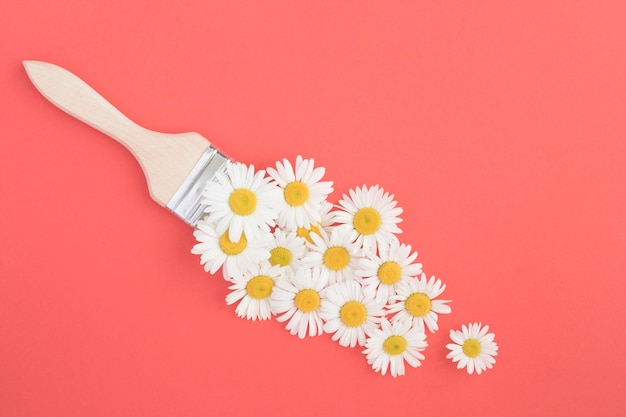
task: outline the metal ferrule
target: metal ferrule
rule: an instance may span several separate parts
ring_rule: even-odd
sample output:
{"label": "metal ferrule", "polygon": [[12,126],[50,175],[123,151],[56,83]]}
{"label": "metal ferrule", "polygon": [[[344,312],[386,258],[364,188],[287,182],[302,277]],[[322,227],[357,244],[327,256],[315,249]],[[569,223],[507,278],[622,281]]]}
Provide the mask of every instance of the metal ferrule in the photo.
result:
{"label": "metal ferrule", "polygon": [[201,203],[202,197],[202,192],[207,182],[213,180],[217,172],[225,172],[227,167],[232,161],[218,151],[210,145],[204,152],[183,183],[165,206],[185,222],[191,226],[195,226],[202,216],[205,206]]}

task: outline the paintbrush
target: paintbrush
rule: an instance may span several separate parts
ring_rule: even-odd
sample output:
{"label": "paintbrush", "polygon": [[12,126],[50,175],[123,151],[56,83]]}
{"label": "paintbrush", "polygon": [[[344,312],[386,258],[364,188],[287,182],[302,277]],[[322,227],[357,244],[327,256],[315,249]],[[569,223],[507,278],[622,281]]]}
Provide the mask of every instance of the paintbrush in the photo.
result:
{"label": "paintbrush", "polygon": [[30,79],[43,96],[62,110],[116,140],[126,147],[135,157],[141,166],[146,178],[151,197],[160,205],[167,208],[189,225],[194,226],[203,214],[204,206],[201,202],[201,193],[207,181],[211,181],[219,170],[224,172],[231,160],[212,146],[206,138],[195,132],[172,134],[153,131],[140,126],[129,119],[81,79],[65,69],[47,62],[28,60],[22,62]]}

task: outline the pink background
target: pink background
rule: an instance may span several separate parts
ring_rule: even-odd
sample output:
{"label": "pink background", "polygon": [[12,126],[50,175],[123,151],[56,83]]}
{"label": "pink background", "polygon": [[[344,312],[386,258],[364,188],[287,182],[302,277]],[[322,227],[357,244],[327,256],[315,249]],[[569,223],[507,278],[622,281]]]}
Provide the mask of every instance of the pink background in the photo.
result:
{"label": "pink background", "polygon": [[[626,241],[626,7],[624,1],[439,2],[165,1],[0,1],[0,199],[0,416],[313,416],[484,415],[619,416],[626,411],[625,261]],[[235,159],[261,167],[301,154],[328,168],[326,179],[335,181],[334,203],[353,186],[379,184],[394,195],[404,210],[401,240],[417,249],[426,272],[444,279],[454,313],[440,319],[441,332],[430,336],[424,366],[396,379],[374,373],[358,350],[339,347],[328,335],[303,341],[289,335],[277,321],[249,322],[235,317],[233,306],[225,306],[226,284],[220,277],[207,275],[189,250],[195,242],[189,227],[150,200],[139,166],[122,146],[50,105],[30,84],[20,63],[24,58],[50,61],[73,70],[140,125],[163,132],[198,131]],[[448,331],[472,320],[490,324],[501,350],[495,368],[478,377],[458,370],[445,356]]]}

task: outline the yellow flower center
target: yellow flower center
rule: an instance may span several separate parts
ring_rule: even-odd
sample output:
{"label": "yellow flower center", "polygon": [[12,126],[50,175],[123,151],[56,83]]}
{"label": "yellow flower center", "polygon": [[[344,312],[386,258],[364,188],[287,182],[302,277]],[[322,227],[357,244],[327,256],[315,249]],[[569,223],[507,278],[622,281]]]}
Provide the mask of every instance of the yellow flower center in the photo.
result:
{"label": "yellow flower center", "polygon": [[366,208],[362,208],[357,211],[354,216],[353,223],[356,231],[363,235],[369,235],[373,234],[379,230],[381,223],[381,217],[378,211],[373,208],[368,207]]}
{"label": "yellow flower center", "polygon": [[402,272],[400,265],[394,261],[385,262],[378,268],[377,275],[381,283],[385,284],[390,285],[394,284],[401,278]]}
{"label": "yellow flower center", "polygon": [[310,243],[314,243],[313,240],[310,235],[311,233],[315,233],[321,237],[321,233],[319,228],[318,225],[312,225],[314,224],[310,225],[308,229],[304,227],[298,227],[296,233],[297,236],[304,238]]}
{"label": "yellow flower center", "polygon": [[239,188],[232,192],[229,198],[229,204],[230,208],[234,213],[238,215],[245,216],[252,214],[256,209],[257,199],[255,194],[250,190],[246,188]]}
{"label": "yellow flower center", "polygon": [[340,310],[340,317],[344,324],[349,327],[357,327],[364,323],[366,319],[367,315],[367,311],[365,307],[361,302],[355,301],[349,301],[343,305]]}
{"label": "yellow flower center", "polygon": [[290,265],[292,258],[292,254],[290,250],[284,247],[276,247],[270,250],[270,256],[269,260],[272,265],[279,265],[282,267]]}
{"label": "yellow flower center", "polygon": [[317,309],[320,304],[321,299],[317,291],[310,289],[305,289],[299,291],[296,295],[294,302],[295,306],[300,310],[306,313],[311,312]]}
{"label": "yellow flower center", "polygon": [[405,351],[407,347],[407,343],[406,339],[402,336],[396,335],[392,335],[387,338],[383,343],[383,349],[387,354],[392,355],[400,355]]}
{"label": "yellow flower center", "polygon": [[229,239],[228,234],[228,230],[220,237],[219,244],[222,251],[226,254],[230,256],[236,255],[242,252],[246,248],[247,244],[247,240],[244,234],[242,234],[238,242],[233,242]]}
{"label": "yellow flower center", "polygon": [[292,206],[300,206],[304,204],[308,200],[309,196],[309,190],[308,185],[301,181],[295,181],[288,183],[284,190],[284,197],[287,203]]}
{"label": "yellow flower center", "polygon": [[430,298],[426,294],[422,293],[413,293],[406,299],[405,303],[405,307],[408,312],[412,315],[416,317],[422,317],[426,315],[430,312],[432,303]]}
{"label": "yellow flower center", "polygon": [[248,295],[252,298],[257,299],[263,299],[268,297],[272,292],[274,281],[270,277],[263,275],[259,275],[249,280],[246,286],[246,290]]}
{"label": "yellow flower center", "polygon": [[337,271],[344,269],[349,264],[350,260],[350,255],[348,251],[343,247],[339,246],[335,246],[327,249],[323,256],[323,261],[326,266],[327,267],[332,270]]}
{"label": "yellow flower center", "polygon": [[469,357],[470,358],[475,358],[480,355],[481,350],[481,346],[478,340],[474,339],[467,339],[463,344],[462,349],[465,355]]}

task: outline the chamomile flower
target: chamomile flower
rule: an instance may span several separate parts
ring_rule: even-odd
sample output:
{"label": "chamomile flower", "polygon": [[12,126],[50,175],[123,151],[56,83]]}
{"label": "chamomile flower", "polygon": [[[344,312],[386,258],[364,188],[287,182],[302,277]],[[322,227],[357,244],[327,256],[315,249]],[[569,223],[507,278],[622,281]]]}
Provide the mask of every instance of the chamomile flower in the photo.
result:
{"label": "chamomile flower", "polygon": [[378,245],[394,242],[398,240],[395,234],[401,232],[397,225],[402,220],[398,216],[403,212],[402,208],[396,207],[397,203],[394,199],[394,195],[390,195],[377,185],[367,188],[365,185],[349,191],[349,196],[344,194],[339,203],[339,209],[335,216],[335,220],[341,227],[345,227],[352,232],[352,239],[363,248],[363,253],[371,253],[376,251]]}
{"label": "chamomile flower", "polygon": [[207,218],[203,218],[197,223],[194,235],[198,243],[193,246],[191,253],[201,255],[200,261],[206,271],[213,274],[223,266],[223,275],[225,279],[230,280],[234,277],[239,276],[250,267],[269,258],[270,253],[267,247],[272,238],[271,232],[264,232],[251,239],[247,238],[245,234],[240,234],[239,238],[234,241],[230,240],[228,231],[218,233],[213,222]]}
{"label": "chamomile flower", "polygon": [[209,213],[216,226],[216,230],[220,235],[227,231],[230,241],[238,240],[242,233],[249,238],[253,238],[262,231],[269,231],[271,226],[274,226],[277,214],[276,207],[280,197],[280,192],[265,175],[265,170],[255,172],[254,165],[247,166],[241,163],[228,164],[226,173],[218,172],[215,176],[216,181],[209,181],[202,192],[203,199],[201,203],[206,204],[205,212]]}
{"label": "chamomile flower", "polygon": [[299,227],[305,227],[320,222],[320,205],[333,190],[332,182],[320,181],[325,173],[325,168],[315,167],[313,159],[303,159],[299,154],[296,159],[295,167],[286,159],[276,163],[276,168],[267,168],[268,173],[282,191],[283,197],[279,202],[278,223],[281,228],[295,229]]}
{"label": "chamomile flower", "polygon": [[324,332],[333,334],[331,339],[346,347],[353,347],[357,345],[364,346],[366,338],[376,329],[384,313],[382,304],[376,303],[374,299],[365,295],[360,284],[354,280],[340,282],[327,287],[325,292],[326,298],[322,301],[320,309],[320,316],[325,321]]}
{"label": "chamomile flower", "polygon": [[320,230],[324,230],[326,233],[330,234],[332,227],[334,224],[334,218],[335,212],[331,210],[333,209],[333,204],[327,201],[323,201],[320,208],[320,213],[321,219],[319,222],[312,224],[306,227],[302,226],[296,229],[296,234],[301,237],[305,239],[310,243],[314,243],[311,237],[311,233],[316,233],[317,235],[321,235]]}
{"label": "chamomile flower", "polygon": [[454,343],[447,344],[446,346],[450,351],[446,357],[457,363],[457,369],[467,368],[467,372],[471,375],[474,371],[479,375],[488,368],[491,369],[496,361],[494,357],[497,356],[498,347],[494,340],[495,336],[494,333],[488,333],[489,326],[482,327],[480,323],[471,323],[467,325],[462,325],[462,330],[450,330],[450,337]]}
{"label": "chamomile flower", "polygon": [[229,305],[239,302],[235,310],[237,316],[255,321],[256,319],[263,320],[270,319],[272,314],[270,303],[270,298],[275,286],[283,278],[280,266],[273,266],[266,261],[258,264],[234,279],[233,284],[228,288],[233,291],[226,296],[226,303]]}
{"label": "chamomile flower", "polygon": [[375,297],[378,302],[387,303],[390,297],[396,293],[396,289],[402,281],[407,281],[411,278],[422,273],[422,263],[413,263],[418,256],[417,252],[411,252],[412,249],[410,245],[400,244],[397,241],[390,244],[382,244],[378,246],[378,255],[374,254],[360,259],[359,264],[359,268],[355,271],[356,275],[363,277],[362,282],[365,291],[375,293]]}
{"label": "chamomile flower", "polygon": [[388,369],[393,377],[400,376],[405,374],[405,368],[404,361],[414,368],[421,365],[420,361],[426,359],[421,352],[427,347],[426,336],[423,331],[411,325],[411,321],[400,321],[392,324],[387,320],[383,318],[381,322],[381,327],[374,330],[372,334],[366,341],[366,349],[361,352],[366,355],[367,361],[375,371],[385,375]]}
{"label": "chamomile flower", "polygon": [[342,231],[334,228],[329,236],[324,230],[320,230],[320,235],[313,233],[309,234],[314,244],[308,244],[310,250],[305,256],[303,260],[304,264],[308,266],[318,266],[322,268],[323,273],[327,275],[329,284],[350,280],[355,278],[354,271],[359,262],[360,256],[358,248],[351,240],[349,231]]}
{"label": "chamomile flower", "polygon": [[445,285],[441,281],[432,276],[429,280],[423,272],[420,278],[415,278],[399,283],[396,289],[397,294],[390,297],[390,304],[387,311],[391,314],[395,314],[392,318],[392,322],[409,320],[412,321],[414,326],[424,331],[424,327],[427,326],[430,332],[436,332],[438,329],[438,314],[449,314],[452,310],[447,304],[450,300],[438,300],[435,298],[442,294],[445,289]]}
{"label": "chamomile flower", "polygon": [[307,251],[305,239],[297,236],[295,232],[286,233],[277,227],[273,233],[274,238],[270,243],[268,247],[270,253],[269,262],[273,265],[277,265],[288,268],[292,272],[296,272],[302,265],[302,259]]}
{"label": "chamomile flower", "polygon": [[278,316],[276,321],[283,322],[288,321],[286,327],[292,335],[297,335],[302,339],[307,335],[314,336],[323,334],[323,323],[319,313],[321,303],[324,297],[324,292],[327,282],[327,278],[319,268],[299,268],[289,279],[281,280],[276,283],[270,301],[272,309]]}

